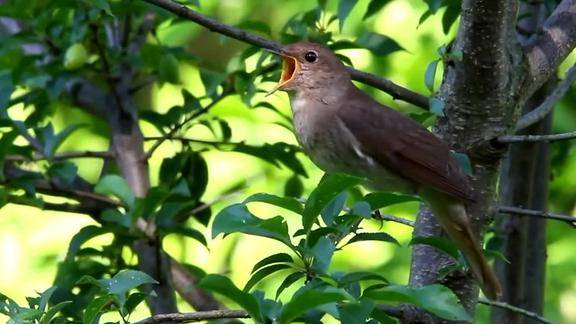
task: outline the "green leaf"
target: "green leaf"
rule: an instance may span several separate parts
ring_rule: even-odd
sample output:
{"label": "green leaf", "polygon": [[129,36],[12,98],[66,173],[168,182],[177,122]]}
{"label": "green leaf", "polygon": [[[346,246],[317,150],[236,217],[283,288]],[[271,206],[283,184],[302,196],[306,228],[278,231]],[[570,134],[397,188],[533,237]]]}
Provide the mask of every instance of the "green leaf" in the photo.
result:
{"label": "green leaf", "polygon": [[209,274],[200,281],[198,285],[200,288],[220,294],[230,299],[240,306],[249,313],[253,320],[257,322],[263,322],[260,313],[259,306],[254,296],[239,289],[235,286],[229,278],[215,274]]}
{"label": "green leaf", "polygon": [[102,313],[106,312],[106,309],[116,301],[116,298],[112,295],[103,295],[105,296],[98,297],[90,301],[88,305],[86,306],[83,317],[83,324],[97,324]]}
{"label": "green leaf", "polygon": [[453,4],[448,5],[443,15],[442,20],[443,31],[446,36],[449,32],[451,27],[460,15],[460,1],[457,1]]}
{"label": "green leaf", "polygon": [[9,118],[7,112],[8,105],[10,101],[10,98],[14,89],[11,72],[6,70],[0,72],[0,117],[8,119]]}
{"label": "green leaf", "polygon": [[389,286],[376,290],[366,291],[363,297],[371,298],[377,301],[384,302],[390,302],[409,303],[422,308],[444,319],[456,321],[464,321],[471,322],[472,319],[459,302],[457,298],[450,289],[439,284],[420,287],[396,286]]}
{"label": "green leaf", "polygon": [[378,308],[374,308],[370,314],[373,319],[379,322],[376,323],[383,324],[396,324],[398,323],[397,319],[393,318],[388,315],[382,310]]}
{"label": "green leaf", "polygon": [[472,168],[470,159],[468,155],[464,153],[455,152],[451,152],[452,156],[456,161],[462,170],[466,175],[472,175]]}
{"label": "green leaf", "polygon": [[338,216],[344,207],[346,201],[348,196],[347,192],[343,191],[335,197],[322,209],[321,214],[322,219],[327,226],[332,226],[336,217]]}
{"label": "green leaf", "polygon": [[302,272],[294,272],[286,277],[280,285],[277,290],[275,299],[278,299],[280,295],[283,291],[294,283],[298,280],[305,277],[305,274]]}
{"label": "green leaf", "polygon": [[177,58],[172,54],[168,53],[164,53],[164,55],[162,55],[158,64],[158,77],[160,82],[166,82],[174,84],[180,84],[180,71],[179,62]]}
{"label": "green leaf", "polygon": [[265,266],[276,263],[292,263],[294,262],[292,257],[288,254],[284,253],[278,253],[269,256],[256,263],[253,268],[251,272],[252,273]]}
{"label": "green leaf", "polygon": [[275,264],[262,268],[253,274],[252,275],[246,284],[243,290],[247,292],[259,282],[266,277],[276,272],[286,269],[290,268],[290,266],[285,264]]}
{"label": "green leaf", "polygon": [[270,194],[264,193],[257,193],[245,199],[244,203],[256,202],[260,202],[269,204],[289,210],[297,214],[302,214],[304,209],[301,203],[297,200],[293,198],[287,197],[281,197]]}
{"label": "green leaf", "polygon": [[174,224],[170,226],[161,226],[160,228],[163,234],[167,234],[171,233],[178,234],[191,238],[197,241],[203,245],[207,247],[208,245],[207,241],[203,234],[199,231],[193,228],[188,227],[188,225]]}
{"label": "green leaf", "polygon": [[133,289],[142,285],[147,284],[158,284],[158,282],[151,277],[145,273],[140,271],[135,270],[125,269],[116,274],[115,276],[110,279],[106,278],[99,280],[110,293],[119,296],[121,296]]}
{"label": "green leaf", "polygon": [[397,51],[404,50],[396,41],[384,35],[372,32],[366,32],[361,34],[356,41],[357,44],[362,47],[367,49],[373,53],[380,56],[384,56]]}
{"label": "green leaf", "polygon": [[372,217],[372,212],[371,207],[369,203],[364,201],[357,201],[352,208],[350,212],[351,215],[358,216],[368,219]]}
{"label": "green leaf", "polygon": [[310,195],[306,203],[303,213],[303,225],[305,230],[309,231],[320,213],[331,200],[343,191],[360,183],[363,179],[343,174],[325,174],[316,188]]}
{"label": "green leaf", "polygon": [[380,281],[384,283],[388,283],[388,280],[382,276],[376,273],[370,272],[361,271],[359,272],[354,272],[348,273],[341,277],[338,281],[338,286],[343,287],[351,283],[356,282],[372,280]]}
{"label": "green leaf", "polygon": [[39,324],[49,324],[53,323],[54,316],[55,316],[64,308],[72,304],[74,302],[70,301],[64,301],[52,306],[44,313],[39,322]]}
{"label": "green leaf", "polygon": [[342,30],[344,22],[356,4],[357,4],[358,0],[340,0],[338,7],[338,13],[339,25],[339,29]]}
{"label": "green leaf", "polygon": [[127,314],[131,314],[137,306],[145,300],[145,299],[150,295],[146,293],[136,292],[129,296],[124,304],[125,313]]}
{"label": "green leaf", "polygon": [[359,233],[357,234],[346,243],[346,245],[348,245],[355,242],[364,241],[379,241],[393,243],[400,245],[398,241],[394,238],[388,234],[383,232],[375,232],[373,233]]}
{"label": "green leaf", "polygon": [[438,59],[429,63],[429,64],[426,69],[425,74],[425,84],[428,89],[430,92],[434,92],[434,83],[436,75],[437,67],[440,60]]}
{"label": "green leaf", "polygon": [[457,260],[459,259],[459,252],[454,243],[450,239],[443,237],[438,236],[424,237],[418,236],[413,238],[409,244],[411,245],[420,244],[426,244],[432,246],[445,253]]}
{"label": "green leaf", "polygon": [[76,234],[75,234],[70,242],[66,257],[66,261],[72,261],[76,254],[79,250],[82,245],[89,240],[94,237],[108,233],[112,231],[109,227],[103,227],[92,225],[90,225],[83,228]]}
{"label": "green leaf", "polygon": [[390,0],[372,0],[369,4],[365,14],[362,19],[365,20],[372,16],[382,9]]}
{"label": "green leaf", "polygon": [[344,303],[338,307],[339,319],[341,323],[352,324],[365,324],[367,319],[370,315],[375,305],[374,301],[367,299],[362,299],[359,301],[355,301],[347,303]]}
{"label": "green leaf", "polygon": [[292,248],[292,245],[288,231],[288,227],[283,218],[279,216],[269,219],[264,220],[257,217],[250,213],[246,206],[242,204],[234,204],[224,209],[216,216],[212,226],[212,236],[215,237],[219,234],[237,233],[239,232],[247,234],[261,236],[271,238],[279,241]]}
{"label": "green leaf", "polygon": [[107,0],[92,0],[86,1],[87,0],[83,1],[99,9],[104,11],[108,14],[110,15],[112,14],[110,8],[110,6]]}
{"label": "green leaf", "polygon": [[297,198],[302,197],[303,191],[304,193],[304,188],[303,184],[301,180],[297,175],[294,175],[288,179],[284,187],[284,195],[288,197],[293,197]]}
{"label": "green leaf", "polygon": [[436,97],[430,97],[429,99],[429,103],[430,111],[436,115],[440,117],[444,117],[445,116],[444,111],[445,105],[444,101]]}
{"label": "green leaf", "polygon": [[281,324],[289,323],[296,318],[310,310],[320,306],[345,300],[347,297],[345,291],[334,289],[323,291],[317,289],[313,289],[309,287],[304,287],[297,292],[296,292],[290,301],[285,304],[277,321]]}
{"label": "green leaf", "polygon": [[206,95],[212,97],[215,95],[218,88],[226,78],[226,74],[220,73],[202,69],[200,73],[201,80],[205,88]]}
{"label": "green leaf", "polygon": [[388,192],[374,192],[366,195],[363,199],[368,202],[372,210],[377,210],[389,206],[402,203],[416,201],[420,201],[419,197]]}
{"label": "green leaf", "polygon": [[71,185],[75,179],[77,175],[78,168],[74,163],[67,161],[61,161],[55,163],[51,165],[47,172],[47,173],[51,178],[55,178],[61,186],[65,188]]}
{"label": "green leaf", "polygon": [[335,243],[331,240],[326,237],[320,237],[317,241],[315,245],[310,249],[310,254],[314,257],[312,267],[317,273],[325,273],[330,265],[335,249]]}
{"label": "green leaf", "polygon": [[107,175],[99,181],[94,190],[96,193],[103,194],[112,195],[118,198],[130,208],[134,207],[135,199],[134,193],[128,184],[125,179],[117,175]]}
{"label": "green leaf", "polygon": [[43,292],[40,295],[40,301],[38,307],[38,309],[44,312],[46,310],[46,306],[47,306],[54,292],[55,292],[57,288],[58,287],[54,286],[47,289]]}

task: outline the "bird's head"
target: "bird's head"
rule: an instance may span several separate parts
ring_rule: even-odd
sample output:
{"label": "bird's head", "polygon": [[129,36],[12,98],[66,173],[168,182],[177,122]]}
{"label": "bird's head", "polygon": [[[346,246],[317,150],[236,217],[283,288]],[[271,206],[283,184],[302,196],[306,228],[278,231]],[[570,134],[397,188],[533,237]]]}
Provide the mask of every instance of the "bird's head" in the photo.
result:
{"label": "bird's head", "polygon": [[322,45],[309,42],[299,42],[285,46],[279,51],[270,51],[281,56],[283,60],[283,66],[280,80],[275,88],[269,92],[270,94],[278,90],[299,92],[300,91],[329,88],[341,82],[349,82],[350,78],[348,72],[343,64],[330,49]]}

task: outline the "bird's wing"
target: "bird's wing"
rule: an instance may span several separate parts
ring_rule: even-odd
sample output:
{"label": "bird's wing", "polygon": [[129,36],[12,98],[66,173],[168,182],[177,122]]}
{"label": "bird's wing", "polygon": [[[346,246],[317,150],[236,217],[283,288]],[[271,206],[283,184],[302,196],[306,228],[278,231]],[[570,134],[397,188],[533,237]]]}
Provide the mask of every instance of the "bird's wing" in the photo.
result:
{"label": "bird's wing", "polygon": [[415,121],[390,108],[381,105],[365,94],[356,94],[350,105],[343,106],[338,112],[338,117],[355,137],[360,145],[363,153],[370,156],[387,169],[417,183],[429,185],[438,190],[464,200],[472,200],[471,191],[466,179],[451,154],[449,148],[446,144]]}

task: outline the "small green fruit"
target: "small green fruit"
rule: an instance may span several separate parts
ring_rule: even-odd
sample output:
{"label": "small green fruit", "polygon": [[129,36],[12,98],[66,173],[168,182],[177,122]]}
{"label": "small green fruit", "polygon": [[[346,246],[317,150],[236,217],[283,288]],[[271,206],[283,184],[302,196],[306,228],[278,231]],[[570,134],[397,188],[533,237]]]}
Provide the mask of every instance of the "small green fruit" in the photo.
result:
{"label": "small green fruit", "polygon": [[88,53],[86,49],[83,44],[79,43],[75,43],[69,47],[66,51],[64,59],[64,65],[65,69],[70,70],[74,70],[79,68],[85,64],[88,59]]}

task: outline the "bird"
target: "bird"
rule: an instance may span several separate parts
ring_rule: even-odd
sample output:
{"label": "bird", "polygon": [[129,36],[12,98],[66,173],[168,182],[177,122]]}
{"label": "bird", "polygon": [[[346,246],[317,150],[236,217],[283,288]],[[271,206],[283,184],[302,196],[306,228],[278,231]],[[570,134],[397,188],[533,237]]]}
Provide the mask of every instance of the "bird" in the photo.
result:
{"label": "bird", "polygon": [[474,202],[474,196],[466,177],[445,142],[414,120],[395,110],[380,103],[354,85],[346,67],[327,46],[310,42],[297,42],[270,51],[281,56],[283,63],[280,81],[268,94],[279,90],[287,92],[289,96],[296,138],[303,150],[316,165],[327,173],[342,173],[364,178],[368,188],[380,191],[393,191],[420,196],[429,207],[444,231],[464,255],[476,280],[486,297],[496,301],[501,295],[501,287],[498,279],[483,254],[479,241],[474,235],[465,205]]}

